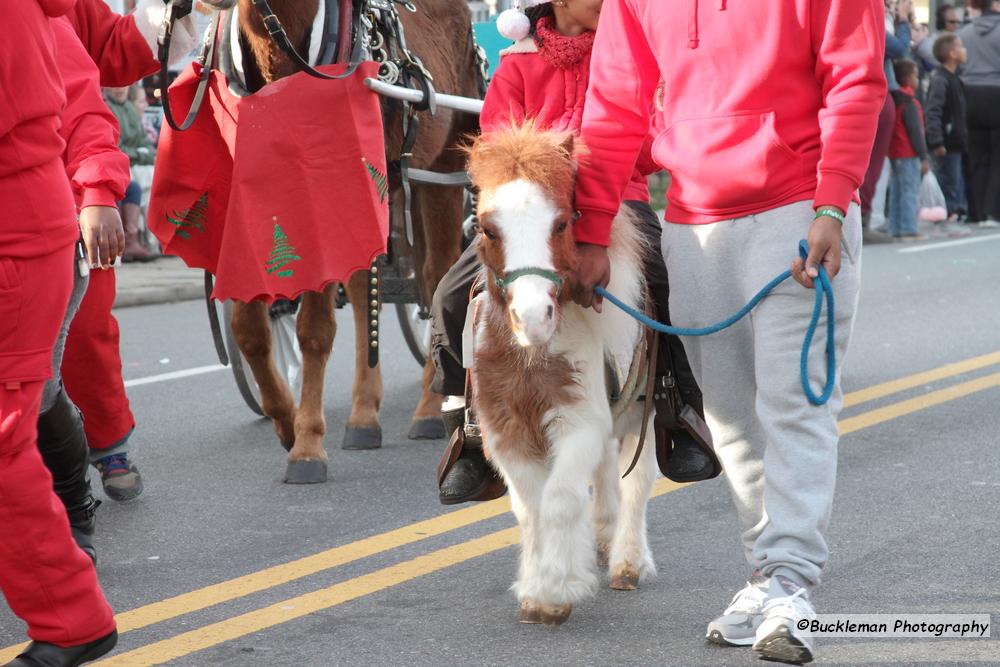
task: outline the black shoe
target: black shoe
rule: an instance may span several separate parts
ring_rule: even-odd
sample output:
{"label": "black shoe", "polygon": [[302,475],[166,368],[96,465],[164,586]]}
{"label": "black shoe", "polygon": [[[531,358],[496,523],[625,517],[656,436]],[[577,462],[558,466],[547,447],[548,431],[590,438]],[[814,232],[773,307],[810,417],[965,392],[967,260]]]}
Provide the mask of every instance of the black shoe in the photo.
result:
{"label": "black shoe", "polygon": [[486,491],[487,487],[495,483],[496,479],[494,470],[486,460],[482,449],[466,448],[462,452],[452,468],[448,473],[439,489],[439,499],[442,504],[448,505],[464,503],[475,499]]}
{"label": "black shoe", "polygon": [[676,431],[671,434],[673,445],[669,459],[669,467],[667,477],[673,481],[681,483],[706,480],[712,477],[715,469],[713,460],[703,451],[686,431]]}
{"label": "black shoe", "polygon": [[106,636],[85,644],[67,647],[63,647],[43,642],[32,642],[27,649],[11,662],[7,663],[4,667],[74,667],[99,658],[111,651],[117,643],[118,634],[115,630]]}

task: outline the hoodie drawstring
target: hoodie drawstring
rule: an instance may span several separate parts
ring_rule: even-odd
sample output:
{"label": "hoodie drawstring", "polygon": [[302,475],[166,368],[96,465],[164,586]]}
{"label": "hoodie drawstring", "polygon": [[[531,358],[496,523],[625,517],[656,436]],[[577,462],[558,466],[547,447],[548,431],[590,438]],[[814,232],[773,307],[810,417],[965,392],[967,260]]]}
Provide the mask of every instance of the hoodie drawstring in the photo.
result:
{"label": "hoodie drawstring", "polygon": [[[688,33],[688,49],[697,49],[699,44],[698,11],[698,0],[689,0]],[[719,11],[727,11],[728,0],[719,0]]]}

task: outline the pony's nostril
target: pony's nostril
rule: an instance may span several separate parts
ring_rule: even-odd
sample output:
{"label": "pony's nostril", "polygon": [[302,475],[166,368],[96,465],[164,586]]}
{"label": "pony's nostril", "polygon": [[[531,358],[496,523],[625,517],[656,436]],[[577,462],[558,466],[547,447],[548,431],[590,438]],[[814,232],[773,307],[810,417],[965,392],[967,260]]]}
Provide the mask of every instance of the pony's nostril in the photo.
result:
{"label": "pony's nostril", "polygon": [[549,305],[546,310],[546,316],[547,320],[551,320],[554,316],[554,310],[553,306]]}

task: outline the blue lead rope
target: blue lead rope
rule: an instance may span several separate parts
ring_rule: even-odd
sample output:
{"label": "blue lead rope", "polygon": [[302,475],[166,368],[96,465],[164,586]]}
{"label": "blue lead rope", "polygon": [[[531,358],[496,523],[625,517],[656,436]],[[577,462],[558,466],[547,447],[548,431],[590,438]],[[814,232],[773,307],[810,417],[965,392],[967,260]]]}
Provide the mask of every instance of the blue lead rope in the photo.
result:
{"label": "blue lead rope", "polygon": [[[819,266],[815,302],[811,319],[806,331],[800,358],[800,378],[803,391],[811,404],[819,406],[827,403],[833,391],[836,369],[834,299],[832,287],[824,268]],[[719,332],[731,326],[748,314],[755,306],[775,288],[791,276],[791,270],[786,270],[770,281],[743,307],[734,315],[718,323],[702,328],[677,327],[664,324],[652,319],[619,299],[600,286],[595,287],[595,293],[609,301],[646,326],[658,332],[679,336],[704,336]],[[822,394],[818,396],[811,389],[808,373],[808,355],[823,306],[824,295],[827,304],[826,333],[826,352],[827,378]],[[800,256],[804,261],[808,256],[808,246],[805,240],[800,240],[798,248]]]}

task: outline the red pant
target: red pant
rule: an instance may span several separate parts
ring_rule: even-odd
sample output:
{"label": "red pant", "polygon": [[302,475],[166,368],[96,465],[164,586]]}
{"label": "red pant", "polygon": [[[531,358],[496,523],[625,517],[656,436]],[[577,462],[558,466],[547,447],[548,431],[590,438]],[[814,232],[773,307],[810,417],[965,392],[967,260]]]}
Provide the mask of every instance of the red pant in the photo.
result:
{"label": "red pant", "polygon": [[859,193],[862,213],[870,214],[875,191],[883,169],[884,163],[888,155],[896,114],[896,107],[891,94],[887,94],[884,104],[878,119],[877,130],[868,167]]}
{"label": "red pant", "polygon": [[91,450],[104,450],[116,445],[127,436],[134,427],[135,421],[125,392],[119,346],[119,326],[111,311],[117,289],[114,270],[96,270],[91,272],[90,281],[86,294],[70,327],[61,369],[63,382],[67,393],[83,414],[85,431]]}
{"label": "red pant", "polygon": [[68,646],[88,642],[110,633],[115,626],[112,612],[101,590],[92,563],[72,539],[64,507],[52,490],[52,479],[37,450],[37,421],[42,388],[55,341],[67,304],[71,285],[72,247],[43,257],[28,259],[0,258],[0,307],[16,314],[16,335],[0,337],[0,356],[4,362],[0,368],[0,588],[14,613],[26,622],[31,639]]}

